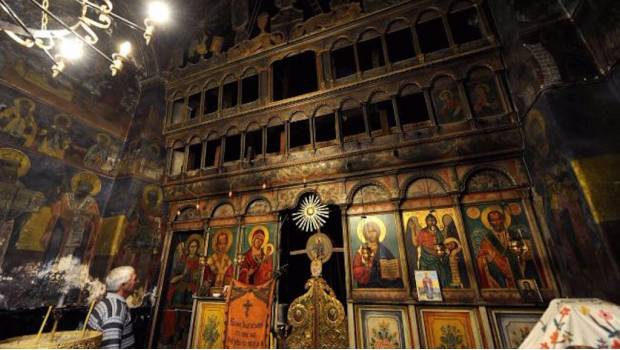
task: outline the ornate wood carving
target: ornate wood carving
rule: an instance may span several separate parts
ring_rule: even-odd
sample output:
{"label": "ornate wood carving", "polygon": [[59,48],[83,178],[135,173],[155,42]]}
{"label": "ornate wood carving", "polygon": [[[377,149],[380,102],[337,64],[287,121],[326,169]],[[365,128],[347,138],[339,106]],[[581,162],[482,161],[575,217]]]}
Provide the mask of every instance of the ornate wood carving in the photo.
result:
{"label": "ornate wood carving", "polygon": [[348,348],[348,342],[347,329],[344,308],[336,298],[333,289],[320,277],[312,277],[306,283],[305,287],[308,291],[292,303],[288,312],[288,321],[292,328],[292,332],[286,340],[287,348]]}

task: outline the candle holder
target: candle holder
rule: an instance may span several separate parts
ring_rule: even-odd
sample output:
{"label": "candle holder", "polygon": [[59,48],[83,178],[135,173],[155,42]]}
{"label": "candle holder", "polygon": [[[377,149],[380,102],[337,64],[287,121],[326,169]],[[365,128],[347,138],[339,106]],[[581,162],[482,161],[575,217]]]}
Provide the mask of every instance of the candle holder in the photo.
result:
{"label": "candle holder", "polygon": [[509,247],[512,252],[519,258],[527,251],[527,247],[521,239],[511,239],[509,242]]}
{"label": "candle holder", "polygon": [[287,323],[287,315],[289,304],[278,304],[277,316],[277,320],[272,330],[273,334],[281,345],[285,346],[285,341],[290,333],[292,327]]}
{"label": "candle holder", "polygon": [[447,255],[448,253],[447,249],[445,245],[441,243],[439,243],[434,245],[436,255],[439,257],[443,257]]}

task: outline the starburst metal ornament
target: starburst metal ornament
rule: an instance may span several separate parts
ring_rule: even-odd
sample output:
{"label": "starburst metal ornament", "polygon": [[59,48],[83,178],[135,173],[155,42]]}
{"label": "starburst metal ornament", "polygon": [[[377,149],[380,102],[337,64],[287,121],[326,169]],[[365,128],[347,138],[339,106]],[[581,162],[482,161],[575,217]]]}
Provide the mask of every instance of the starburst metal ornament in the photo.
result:
{"label": "starburst metal ornament", "polygon": [[315,195],[308,195],[302,202],[298,211],[292,214],[293,219],[297,227],[302,230],[308,232],[316,231],[322,226],[324,225],[329,215],[329,210],[327,205],[321,203],[319,198]]}

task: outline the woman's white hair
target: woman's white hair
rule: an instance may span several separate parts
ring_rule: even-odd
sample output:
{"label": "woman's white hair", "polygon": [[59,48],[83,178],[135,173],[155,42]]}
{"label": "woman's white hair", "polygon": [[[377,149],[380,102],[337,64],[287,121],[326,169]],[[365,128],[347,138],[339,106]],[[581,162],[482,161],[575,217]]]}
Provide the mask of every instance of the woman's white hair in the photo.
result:
{"label": "woman's white hair", "polygon": [[116,292],[120,289],[122,285],[130,280],[132,276],[136,272],[132,266],[121,266],[113,269],[109,272],[106,278],[106,290],[109,292]]}

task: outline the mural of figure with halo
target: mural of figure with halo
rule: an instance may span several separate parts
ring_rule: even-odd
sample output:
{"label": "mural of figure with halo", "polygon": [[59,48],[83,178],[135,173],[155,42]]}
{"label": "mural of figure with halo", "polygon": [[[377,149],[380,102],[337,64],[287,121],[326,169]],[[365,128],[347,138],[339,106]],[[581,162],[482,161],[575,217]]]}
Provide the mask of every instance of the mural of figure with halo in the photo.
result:
{"label": "mural of figure with halo", "polygon": [[71,119],[67,116],[63,114],[59,114],[53,117],[53,122],[49,128],[40,130],[38,134],[39,138],[38,151],[47,155],[60,159],[64,159],[66,150],[69,148],[72,143],[69,130],[71,126]]}
{"label": "mural of figure with halo", "polygon": [[4,110],[0,114],[0,131],[7,135],[13,140],[17,141],[19,145],[29,147],[33,145],[37,134],[37,124],[35,120],[34,111],[36,107],[35,103],[31,100],[27,98],[16,98],[14,101],[14,105]]}
{"label": "mural of figure with halo", "polygon": [[88,263],[92,259],[100,223],[100,211],[95,196],[101,191],[101,181],[98,176],[90,172],[81,172],[71,177],[71,191],[63,193],[60,197],[51,207],[52,217],[44,234],[41,238],[42,245],[47,248],[44,255],[44,264],[64,256],[70,255]]}

